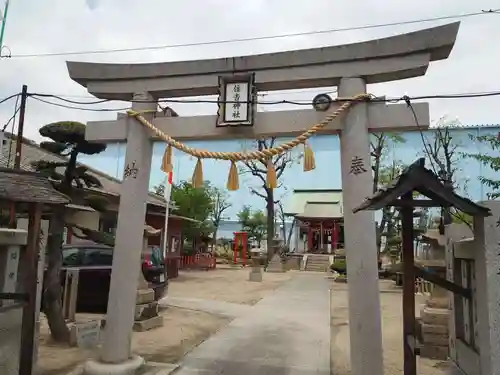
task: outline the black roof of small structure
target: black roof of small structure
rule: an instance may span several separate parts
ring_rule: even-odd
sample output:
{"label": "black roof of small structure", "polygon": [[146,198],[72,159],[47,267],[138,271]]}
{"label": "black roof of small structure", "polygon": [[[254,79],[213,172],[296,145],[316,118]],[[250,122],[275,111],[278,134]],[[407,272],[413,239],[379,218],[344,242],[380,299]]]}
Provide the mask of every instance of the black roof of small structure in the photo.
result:
{"label": "black roof of small structure", "polygon": [[481,206],[466,198],[462,197],[446,188],[435,174],[431,171],[425,168],[425,159],[421,158],[412,164],[390,183],[376,192],[370,197],[366,198],[353,212],[365,210],[378,210],[386,206],[396,205],[398,198],[409,192],[415,191],[435,202],[437,206],[452,206],[467,214],[474,216],[488,216],[491,214],[488,208]]}
{"label": "black roof of small structure", "polygon": [[67,196],[57,191],[46,177],[38,173],[8,168],[0,168],[0,201],[6,201],[24,203],[39,203],[52,205],[67,204],[70,200]]}

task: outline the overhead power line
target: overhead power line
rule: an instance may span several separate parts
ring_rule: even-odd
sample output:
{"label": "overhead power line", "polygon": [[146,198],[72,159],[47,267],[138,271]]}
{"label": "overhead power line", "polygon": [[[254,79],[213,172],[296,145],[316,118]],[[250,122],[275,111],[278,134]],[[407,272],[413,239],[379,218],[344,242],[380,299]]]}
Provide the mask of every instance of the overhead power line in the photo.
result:
{"label": "overhead power line", "polygon": [[[86,111],[101,112],[107,112],[126,111],[131,107],[107,108],[99,108],[91,107],[99,104],[110,103],[117,100],[106,99],[102,99],[90,101],[80,101],[68,99],[58,95],[43,93],[28,93],[27,96],[33,99],[49,105],[70,109]],[[374,96],[369,100],[372,102],[381,102],[392,103],[405,102],[409,99],[413,101],[420,100],[455,99],[476,98],[493,97],[500,96],[500,90],[496,91],[480,92],[471,92],[444,94],[424,95],[415,96],[411,97],[407,96],[397,97],[378,97]],[[134,102],[147,103],[170,104],[174,103],[183,104],[205,103],[210,104],[226,104],[235,103],[232,101],[223,101],[204,99],[160,99],[156,101],[131,101]],[[259,100],[250,103],[261,105],[277,105],[284,104],[302,106],[309,106],[313,103],[311,99],[306,99],[302,100]],[[17,93],[0,100],[0,104],[4,103],[11,99],[20,97],[21,93]],[[354,101],[354,99],[344,98],[332,98],[332,102],[337,102]],[[59,103],[47,99],[56,99],[65,103]],[[240,101],[237,103],[244,104],[250,102]]]}
{"label": "overhead power line", "polygon": [[290,33],[285,34],[239,38],[200,42],[184,43],[138,47],[115,49],[89,50],[83,51],[74,51],[39,53],[17,54],[12,54],[0,56],[4,58],[25,58],[67,56],[71,56],[97,54],[103,54],[155,50],[214,45],[234,43],[277,39],[304,36],[336,33],[338,32],[355,31],[414,24],[455,19],[461,19],[489,14],[500,14],[500,9],[490,9],[476,12],[459,14],[444,16],[403,21],[389,23],[364,25],[315,31]]}
{"label": "overhead power line", "polygon": [[[56,95],[46,94],[29,93],[28,96],[36,100],[46,104],[64,108],[77,110],[99,112],[103,112],[124,111],[130,109],[129,107],[117,108],[100,108],[80,107],[83,106],[89,106],[114,101],[105,99],[90,102],[70,100]],[[479,92],[446,94],[424,95],[410,97],[405,95],[401,97],[377,97],[373,96],[370,100],[372,102],[380,102],[393,103],[420,100],[454,99],[477,98],[500,96],[500,91],[491,91],[489,92]],[[148,103],[168,104],[175,103],[192,103],[227,104],[236,103],[232,101],[224,101],[197,99],[160,99],[157,101],[137,101],[135,102]],[[301,106],[310,106],[313,102],[309,99],[305,100],[284,100],[272,101],[260,100],[253,102],[238,101],[238,103],[243,104],[251,103],[261,105],[276,105],[285,104]],[[355,101],[355,99],[343,98],[332,98],[332,102],[338,102]],[[61,103],[54,102],[49,100],[50,98],[62,101],[71,104],[75,104],[75,106]],[[16,95],[10,96],[15,97]]]}

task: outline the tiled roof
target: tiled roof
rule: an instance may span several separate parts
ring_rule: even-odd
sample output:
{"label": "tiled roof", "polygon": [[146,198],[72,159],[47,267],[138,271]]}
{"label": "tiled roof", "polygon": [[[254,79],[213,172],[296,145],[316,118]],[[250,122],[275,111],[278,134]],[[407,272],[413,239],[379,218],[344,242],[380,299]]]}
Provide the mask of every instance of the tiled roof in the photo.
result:
{"label": "tiled roof", "polygon": [[37,173],[20,170],[16,170],[9,168],[0,168],[0,199],[15,202],[20,202],[33,203],[35,202],[47,204],[68,204],[69,198],[55,189],[47,178]]}
{"label": "tiled roof", "polygon": [[[51,153],[41,148],[34,142],[27,139],[23,139],[23,144],[21,158],[21,169],[27,171],[35,171],[31,164],[32,162],[42,160],[52,162],[58,162],[68,160],[56,154]],[[120,196],[121,181],[115,178],[95,169],[79,163],[79,164],[88,168],[88,173],[97,178],[102,183],[102,188],[92,189],[106,194]],[[5,140],[0,157],[0,167],[9,168],[13,168],[14,164],[16,143],[15,137],[5,132]],[[165,207],[165,201],[162,197],[150,192],[148,199],[148,203],[156,206]]]}

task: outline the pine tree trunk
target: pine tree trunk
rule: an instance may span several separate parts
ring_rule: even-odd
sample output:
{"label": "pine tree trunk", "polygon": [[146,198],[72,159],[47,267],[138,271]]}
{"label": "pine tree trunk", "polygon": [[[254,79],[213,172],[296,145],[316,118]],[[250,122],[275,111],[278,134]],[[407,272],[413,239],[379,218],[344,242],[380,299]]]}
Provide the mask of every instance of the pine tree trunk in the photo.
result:
{"label": "pine tree trunk", "polygon": [[50,220],[49,233],[47,244],[47,270],[44,283],[44,312],[46,316],[50,330],[52,339],[57,342],[69,342],[69,331],[63,315],[62,304],[62,291],[60,275],[62,264],[62,254],[61,250],[63,241],[64,231],[64,208],[55,211]]}

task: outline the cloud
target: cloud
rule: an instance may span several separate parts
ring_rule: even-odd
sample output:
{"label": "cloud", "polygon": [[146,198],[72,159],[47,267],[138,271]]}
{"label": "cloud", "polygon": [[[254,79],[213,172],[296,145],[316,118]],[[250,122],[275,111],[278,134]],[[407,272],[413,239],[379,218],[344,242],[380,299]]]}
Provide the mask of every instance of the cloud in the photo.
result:
{"label": "cloud", "polygon": [[[5,40],[14,55],[67,51],[78,51],[175,44],[292,33],[369,24],[387,23],[475,11],[499,6],[496,0],[483,0],[480,7],[474,2],[459,0],[404,2],[393,0],[375,1],[349,2],[282,0],[232,0],[187,0],[179,1],[143,0],[26,0],[11,2]],[[111,62],[133,62],[166,61],[234,56],[348,43],[381,37],[432,26],[435,22],[413,25],[247,42],[99,55],[0,59],[0,98],[20,91],[22,84],[27,84],[30,92],[41,92],[77,96],[87,96],[85,89],[69,79],[65,64],[66,59],[75,60]],[[496,48],[496,42],[500,36],[500,15],[488,15],[463,20],[455,48],[448,60],[432,64],[426,76],[398,82],[370,86],[370,90],[379,95],[393,96],[480,91],[500,90],[500,53]],[[444,114],[458,118],[465,123],[496,123],[500,117],[499,98],[431,101],[432,118],[437,119]],[[48,122],[62,120],[86,121],[114,117],[113,113],[85,112],[54,107],[30,99],[27,106],[26,123],[26,136],[37,139],[37,128]],[[182,115],[216,110],[214,106],[206,105],[193,106],[183,105],[178,108]],[[5,122],[13,113],[14,101],[0,105],[0,122]],[[286,94],[287,99],[312,99],[316,92]],[[282,93],[271,93],[268,99],[284,98]]]}

